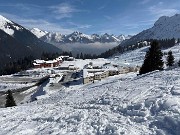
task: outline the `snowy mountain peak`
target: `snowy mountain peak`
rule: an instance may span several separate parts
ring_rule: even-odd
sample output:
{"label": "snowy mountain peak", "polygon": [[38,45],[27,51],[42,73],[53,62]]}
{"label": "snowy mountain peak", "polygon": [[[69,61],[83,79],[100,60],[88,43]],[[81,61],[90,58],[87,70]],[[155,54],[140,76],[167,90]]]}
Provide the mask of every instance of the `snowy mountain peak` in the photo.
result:
{"label": "snowy mountain peak", "polygon": [[62,34],[58,32],[51,32],[43,31],[38,28],[34,28],[30,31],[37,37],[44,41],[48,43],[54,44],[65,43],[96,43],[94,42],[107,43],[115,42],[119,43],[123,41],[124,40],[129,39],[128,35],[127,37],[123,35],[122,34],[123,38],[115,35],[106,33],[102,35],[96,34],[89,35],[78,31],[74,31],[73,33],[66,35]]}
{"label": "snowy mountain peak", "polygon": [[126,39],[124,35],[122,34],[118,36],[119,39],[124,40]]}
{"label": "snowy mountain peak", "polygon": [[129,36],[125,37],[127,36],[122,35],[122,37],[116,36],[112,34],[111,35],[107,33],[106,33],[102,35],[95,34],[89,35],[82,33],[78,31],[74,31],[74,32],[68,35],[64,35],[57,32],[58,33],[48,33],[45,35],[39,38],[42,40],[46,42],[54,44],[63,43],[96,43],[94,42],[106,43],[117,42],[119,43],[126,39],[129,39]]}
{"label": "snowy mountain peak", "polygon": [[44,36],[48,33],[47,31],[43,31],[38,28],[34,28],[30,30],[33,34],[39,38],[43,37]]}
{"label": "snowy mountain peak", "polygon": [[94,33],[93,35],[92,33],[92,36],[96,36],[99,37],[99,35]]}
{"label": "snowy mountain peak", "polygon": [[177,24],[178,23],[179,25],[180,18],[180,14],[175,14],[175,15],[170,17],[168,16],[163,16],[158,19],[155,23],[154,25],[156,26],[157,25],[164,25],[162,24],[172,23]]}
{"label": "snowy mountain peak", "polygon": [[75,31],[71,34],[77,35],[81,35],[82,33],[78,31]]}
{"label": "snowy mountain peak", "polygon": [[103,34],[103,36],[110,36],[108,35],[110,34],[107,33]]}
{"label": "snowy mountain peak", "polygon": [[3,22],[13,23],[11,21],[4,17],[5,16],[0,15],[0,24]]}
{"label": "snowy mountain peak", "polygon": [[38,28],[33,28],[32,30],[38,31],[42,31]]}
{"label": "snowy mountain peak", "polygon": [[154,24],[154,26],[156,26],[161,25],[167,21],[169,17],[167,16],[163,16],[159,18]]}
{"label": "snowy mountain peak", "polygon": [[7,33],[8,34],[12,36],[14,34],[14,30],[10,28],[11,27],[7,24],[12,24],[12,22],[6,18],[1,15],[0,16],[0,29]]}
{"label": "snowy mountain peak", "polygon": [[126,42],[136,42],[141,40],[154,39],[165,39],[180,38],[180,14],[175,14],[175,15],[170,17],[168,16],[163,16],[161,17],[155,22],[153,27],[143,31],[138,34],[134,36],[129,40]]}
{"label": "snowy mountain peak", "polygon": [[11,36],[12,36],[14,35],[14,31],[18,30],[22,30],[23,28],[23,27],[9,20],[1,15],[0,16],[0,29]]}

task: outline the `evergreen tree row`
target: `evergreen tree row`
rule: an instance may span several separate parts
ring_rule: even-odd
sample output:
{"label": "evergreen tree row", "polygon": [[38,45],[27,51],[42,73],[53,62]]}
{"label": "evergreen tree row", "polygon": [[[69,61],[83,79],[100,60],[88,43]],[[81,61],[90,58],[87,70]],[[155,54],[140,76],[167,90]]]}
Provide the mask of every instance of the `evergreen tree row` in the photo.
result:
{"label": "evergreen tree row", "polygon": [[72,53],[71,52],[67,52],[65,51],[61,53],[51,53],[43,52],[41,56],[41,59],[44,60],[52,60],[60,56],[61,55],[65,56],[69,56],[72,57]]}
{"label": "evergreen tree row", "polygon": [[[112,49],[110,49],[107,51],[99,55],[98,57],[105,58],[107,58],[114,55],[114,54],[119,53],[121,54],[125,52],[134,50],[151,44],[148,44],[154,41],[154,39],[149,39],[147,40],[143,40],[148,42],[146,42],[146,43],[142,41],[136,42],[134,44],[130,43],[132,44],[124,44],[123,46],[119,45],[116,47]],[[159,44],[160,48],[163,49],[169,48],[174,46],[176,42],[177,41],[173,38],[174,39],[168,39],[156,40]],[[179,40],[178,38],[177,43],[180,43],[180,39]]]}
{"label": "evergreen tree row", "polygon": [[34,59],[34,57],[30,56],[28,57],[26,57],[22,59],[20,59],[14,62],[10,62],[10,63],[4,65],[4,66],[0,71],[0,75],[6,75],[13,74],[19,72],[23,70],[28,70],[26,69],[32,68],[32,62]]}
{"label": "evergreen tree row", "polygon": [[97,55],[95,54],[91,55],[93,54],[86,54],[80,53],[82,54],[77,54],[76,57],[76,59],[96,59],[97,57]]}

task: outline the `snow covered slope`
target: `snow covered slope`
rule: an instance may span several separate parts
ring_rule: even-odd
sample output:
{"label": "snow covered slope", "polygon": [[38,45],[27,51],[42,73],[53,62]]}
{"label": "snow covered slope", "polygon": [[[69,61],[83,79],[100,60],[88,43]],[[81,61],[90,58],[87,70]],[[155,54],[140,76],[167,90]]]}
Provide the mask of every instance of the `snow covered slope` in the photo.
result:
{"label": "snow covered slope", "polygon": [[165,16],[160,17],[158,20],[157,20],[152,28],[142,32],[142,33],[139,34],[139,37],[140,35],[142,39],[165,39],[180,38],[180,14],[177,14],[171,17]]}
{"label": "snow covered slope", "polygon": [[1,68],[6,64],[9,62],[18,61],[16,60],[21,59],[27,56],[32,56],[35,58],[37,58],[41,56],[42,52],[60,52],[62,51],[58,48],[50,44],[46,43],[42,41],[33,34],[27,29],[20,25],[0,15],[0,61],[0,68]]}
{"label": "snow covered slope", "polygon": [[180,38],[180,14],[176,14],[176,15],[170,17],[166,16],[163,16],[161,17],[155,22],[153,27],[143,31],[136,35],[131,38],[132,39],[126,40],[128,41],[123,43],[125,44],[132,43],[134,43],[138,41],[149,39],[165,39]]}
{"label": "snow covered slope", "polygon": [[[175,68],[171,70],[156,71],[139,76],[136,75],[136,73],[132,73],[110,77],[101,81],[92,84],[72,86],[65,88],[58,89],[53,92],[50,86],[46,86],[45,90],[47,94],[39,97],[37,101],[31,103],[25,104],[10,108],[0,108],[0,128],[1,134],[5,134],[9,135],[13,134],[17,135],[21,134],[25,135],[32,134],[32,135],[39,134],[46,134],[75,135],[73,134],[82,135],[128,135],[179,135],[180,131],[180,68]],[[119,56],[119,59],[114,58],[114,62],[120,61],[126,63],[133,58],[137,60],[132,64],[141,63],[147,47],[145,47],[138,50],[124,54],[123,56]],[[171,48],[176,58],[180,55],[180,46],[178,45]],[[113,58],[108,60],[113,60]]]}
{"label": "snow covered slope", "polygon": [[19,30],[23,29],[23,28],[17,25],[11,21],[7,19],[1,15],[0,16],[0,29],[2,30],[8,34],[12,36],[14,33],[14,29]]}
{"label": "snow covered slope", "polygon": [[47,31],[43,31],[37,28],[34,28],[30,30],[33,34],[39,38],[40,38],[48,33]]}
{"label": "snow covered slope", "polygon": [[180,111],[180,95],[179,89],[180,75],[180,69],[174,69],[174,70],[150,73],[145,75],[136,77],[134,74],[123,75],[110,78],[98,83],[82,86],[78,88],[74,87],[63,89],[55,93],[40,99],[36,102],[11,108],[0,108],[0,126],[1,134],[42,134],[82,134],[101,135],[114,134],[118,135],[122,134],[127,135],[138,135],[161,134],[169,135],[170,134],[177,135],[180,131],[179,123],[180,119],[179,115]]}

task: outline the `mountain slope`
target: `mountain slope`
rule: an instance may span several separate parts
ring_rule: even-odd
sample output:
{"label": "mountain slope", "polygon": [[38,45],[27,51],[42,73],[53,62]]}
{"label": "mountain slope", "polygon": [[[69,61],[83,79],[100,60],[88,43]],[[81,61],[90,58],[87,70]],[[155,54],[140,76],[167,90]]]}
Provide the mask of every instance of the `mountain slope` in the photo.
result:
{"label": "mountain slope", "polygon": [[163,16],[161,17],[155,22],[153,27],[143,31],[138,34],[134,36],[128,40],[122,43],[122,44],[133,43],[141,40],[152,39],[165,39],[180,38],[180,14],[176,14],[176,15],[170,17],[166,16]]}
{"label": "mountain slope", "polygon": [[12,36],[14,33],[14,29],[13,31],[12,27],[18,30],[22,28],[20,27],[18,27],[14,26],[12,22],[1,15],[0,16],[0,29],[8,34]]}
{"label": "mountain slope", "polygon": [[18,41],[17,40],[6,33],[4,31],[0,30],[0,60],[1,58],[0,63],[0,68],[5,64],[11,61],[11,62],[18,59],[22,58],[26,56],[32,55],[32,53],[31,49],[27,46],[26,46],[20,42]]}
{"label": "mountain slope", "polygon": [[[36,58],[41,56],[42,52],[60,52],[61,50],[54,46],[50,44],[46,43],[39,39],[33,34],[28,30],[20,25],[9,20],[2,16],[0,16],[0,21],[1,39],[1,47],[3,48],[0,52],[4,55],[1,55],[0,59],[3,58],[3,62],[2,60],[1,63],[8,62],[8,58],[7,61],[5,59],[7,58],[4,56],[8,56],[11,57],[11,60],[18,58],[21,56],[23,58],[24,56],[28,56],[30,55],[35,57]],[[13,54],[16,52],[17,56]],[[2,63],[0,66],[1,67],[2,67]]]}
{"label": "mountain slope", "polygon": [[30,30],[33,34],[39,38],[40,38],[48,33],[47,31],[43,31],[37,28],[34,28]]}

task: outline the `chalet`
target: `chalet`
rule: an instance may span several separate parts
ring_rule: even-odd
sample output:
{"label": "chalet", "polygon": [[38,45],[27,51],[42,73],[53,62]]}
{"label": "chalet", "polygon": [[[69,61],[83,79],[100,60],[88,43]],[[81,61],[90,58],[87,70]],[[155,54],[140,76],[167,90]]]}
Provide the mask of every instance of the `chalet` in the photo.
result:
{"label": "chalet", "polygon": [[94,80],[100,80],[108,77],[109,75],[109,71],[105,69],[84,69],[83,72],[83,82],[84,84],[94,82]]}
{"label": "chalet", "polygon": [[61,57],[63,61],[68,61],[66,60],[70,57],[68,56],[59,56]]}
{"label": "chalet", "polygon": [[50,61],[45,61],[45,67],[54,67],[58,66],[58,61],[56,60],[48,60]]}
{"label": "chalet", "polygon": [[41,67],[42,65],[41,64],[33,63],[34,68],[43,68]]}
{"label": "chalet", "polygon": [[53,60],[47,60],[49,61],[42,60],[36,59],[38,60],[34,60],[33,64],[35,68],[51,68],[49,67],[53,68],[51,67],[56,67],[60,65],[61,62],[62,64],[63,59],[62,61],[62,57],[59,57]]}
{"label": "chalet", "polygon": [[69,57],[68,59],[67,57],[67,61],[74,61],[74,58],[73,57]]}
{"label": "chalet", "polygon": [[83,71],[83,82],[84,84],[89,83],[90,83],[94,82],[94,74],[93,73],[89,73],[85,68]]}
{"label": "chalet", "polygon": [[127,67],[123,67],[119,69],[118,72],[120,74],[124,74],[130,72],[129,69],[131,68]]}
{"label": "chalet", "polygon": [[110,76],[112,76],[120,74],[124,74],[129,72],[134,72],[134,70],[132,71],[130,71],[130,68],[128,67],[119,67],[119,68],[112,66],[114,67],[110,66],[107,66],[101,69],[83,69],[83,82],[84,84],[94,82],[96,80],[101,80]]}
{"label": "chalet", "polygon": [[45,62],[46,61],[42,60],[37,59],[36,61],[35,59],[33,64],[35,68],[44,68],[45,66]]}

